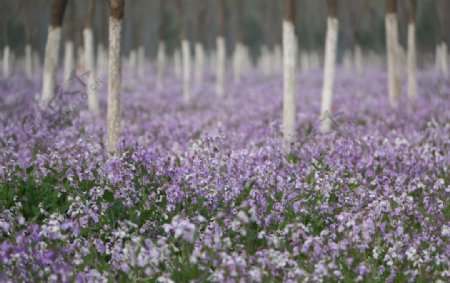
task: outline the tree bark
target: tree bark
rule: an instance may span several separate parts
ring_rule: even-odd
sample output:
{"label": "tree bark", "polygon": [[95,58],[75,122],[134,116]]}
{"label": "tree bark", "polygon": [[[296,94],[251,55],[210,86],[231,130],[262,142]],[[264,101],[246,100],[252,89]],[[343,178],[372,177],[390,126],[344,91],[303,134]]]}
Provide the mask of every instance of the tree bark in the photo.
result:
{"label": "tree bark", "polygon": [[99,105],[96,88],[95,65],[94,41],[92,28],[95,6],[94,0],[88,0],[88,8],[85,20],[84,28],[83,32],[84,44],[85,68],[89,73],[87,77],[87,86],[88,106],[89,110],[92,114],[97,115],[99,111]]}
{"label": "tree bark", "polygon": [[219,31],[216,42],[217,46],[217,73],[216,92],[218,97],[223,97],[225,92],[225,68],[226,60],[225,35],[225,0],[219,0]]}
{"label": "tree bark", "polygon": [[67,87],[69,86],[71,73],[74,68],[74,55],[75,57],[74,48],[75,29],[76,13],[76,8],[75,1],[69,1],[68,6],[68,16],[65,27],[65,37],[66,43],[65,41],[64,60],[64,86]]}
{"label": "tree bark", "polygon": [[283,22],[283,123],[282,127],[283,133],[283,146],[284,150],[288,151],[291,143],[295,141],[296,106],[295,91],[295,49],[296,45],[295,41],[294,14],[294,0],[284,0],[285,8],[285,14]]}
{"label": "tree bark", "polygon": [[183,90],[183,98],[185,102],[189,102],[191,98],[190,83],[191,58],[190,51],[190,46],[185,28],[183,8],[181,1],[182,0],[178,0],[177,3],[179,21],[180,25],[179,28],[180,33],[179,33],[181,45],[182,61],[182,68]]}
{"label": "tree bark", "polygon": [[337,46],[338,34],[338,25],[339,23],[336,17],[337,13],[337,5],[336,0],[328,0],[328,11],[327,28],[326,39],[325,54],[324,77],[322,93],[321,116],[321,120],[320,129],[323,134],[331,130],[331,115],[332,115],[331,111],[332,101],[335,70]]}
{"label": "tree bark", "polygon": [[388,66],[388,82],[389,96],[390,102],[392,106],[396,106],[400,97],[401,88],[399,74],[398,70],[399,68],[398,64],[399,56],[398,30],[397,15],[396,16],[397,10],[396,0],[386,0],[386,42]]}
{"label": "tree bark", "polygon": [[242,75],[242,66],[244,49],[245,47],[243,37],[243,27],[244,29],[243,20],[243,11],[244,7],[243,4],[243,0],[235,0],[235,7],[237,16],[236,25],[236,29],[237,37],[234,54],[233,61],[233,69],[234,79],[235,83],[240,83]]}
{"label": "tree bark", "polygon": [[159,3],[160,11],[159,16],[160,14],[159,29],[159,39],[157,53],[157,87],[158,89],[162,89],[164,82],[166,63],[166,51],[164,37],[165,15],[165,2],[164,0],[160,0]]}
{"label": "tree bark", "polygon": [[414,101],[417,96],[417,81],[416,60],[416,41],[415,36],[416,30],[415,26],[416,18],[416,10],[417,0],[410,0],[409,11],[408,37],[408,51],[407,58],[408,80],[408,97],[410,101]]}
{"label": "tree bark", "polygon": [[204,31],[206,8],[204,5],[207,5],[201,0],[197,0],[196,5],[198,13],[197,26],[196,33],[195,56],[195,79],[196,85],[202,84],[205,61],[205,54],[203,42],[202,38],[202,34]]}
{"label": "tree bark", "polygon": [[109,0],[110,15],[109,18],[109,60],[108,83],[108,97],[107,120],[107,151],[110,156],[118,152],[117,144],[119,137],[121,116],[120,109],[121,76],[121,62],[122,40],[122,32],[124,8],[124,0]]}
{"label": "tree bark", "polygon": [[46,108],[55,96],[56,78],[56,72],[58,64],[58,60],[61,36],[61,25],[63,20],[64,14],[65,9],[67,4],[67,0],[53,0],[52,4],[50,26],[49,24],[47,41],[45,50],[44,69],[43,82],[42,95],[40,103],[40,107]]}

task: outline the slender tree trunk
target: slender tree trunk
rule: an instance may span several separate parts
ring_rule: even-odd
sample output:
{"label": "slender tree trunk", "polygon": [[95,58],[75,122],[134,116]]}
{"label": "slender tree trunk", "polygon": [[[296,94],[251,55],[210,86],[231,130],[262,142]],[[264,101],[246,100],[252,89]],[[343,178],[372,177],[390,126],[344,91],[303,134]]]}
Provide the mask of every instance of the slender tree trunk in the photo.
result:
{"label": "slender tree trunk", "polygon": [[296,43],[294,21],[294,0],[285,0],[285,14],[283,22],[283,79],[284,77],[283,86],[283,146],[285,150],[288,150],[290,145],[295,139],[296,107],[295,90],[295,58],[296,50],[295,52]]}
{"label": "slender tree trunk", "polygon": [[183,74],[183,97],[185,101],[185,102],[189,102],[191,99],[190,83],[191,77],[190,78],[191,62],[190,46],[189,42],[186,37],[184,37],[181,42],[182,46],[182,50]]}
{"label": "slender tree trunk", "polygon": [[65,43],[64,60],[64,86],[67,87],[70,85],[70,78],[72,70],[74,70],[74,46],[73,41],[69,40],[68,39]]}
{"label": "slender tree trunk", "polygon": [[124,8],[124,0],[109,0],[110,13],[109,20],[109,55],[108,88],[107,129],[107,150],[109,155],[112,155],[118,151],[117,143],[119,138],[121,116],[120,109],[121,76],[121,61],[122,39],[122,32]]}
{"label": "slender tree trunk", "polygon": [[333,90],[335,71],[336,57],[338,34],[337,4],[336,0],[328,0],[328,9],[327,30],[326,37],[325,56],[324,77],[322,94],[321,115],[321,122],[320,129],[322,133],[330,131],[331,127],[331,111]]}
{"label": "slender tree trunk", "polygon": [[93,20],[95,7],[95,0],[88,0],[88,10],[86,15],[84,28],[83,33],[84,43],[85,69],[90,73],[87,77],[87,85],[88,105],[89,111],[94,114],[98,114],[99,110],[99,104],[96,90],[95,65],[94,41],[92,28],[93,24]]}
{"label": "slender tree trunk", "polygon": [[[25,36],[26,40],[25,51],[25,74],[27,78],[28,79],[32,79],[33,74],[32,59],[31,35],[31,29],[30,18],[29,20],[30,13],[27,13],[24,18]],[[25,7],[26,10],[29,11],[29,7]]]}
{"label": "slender tree trunk", "polygon": [[448,54],[447,37],[447,33],[446,29],[448,26],[448,20],[447,22],[448,17],[449,5],[448,0],[441,0],[439,1],[435,1],[435,6],[437,14],[438,30],[438,41],[436,51],[436,66],[439,73],[445,77],[449,76],[448,75]]}
{"label": "slender tree trunk", "polygon": [[222,97],[224,96],[225,88],[225,70],[226,60],[225,35],[225,4],[224,0],[219,0],[219,33],[217,37],[216,43],[217,47],[217,75],[216,90],[217,96]]}
{"label": "slender tree trunk", "polygon": [[233,60],[233,67],[234,79],[235,83],[240,83],[242,75],[242,68],[244,48],[243,33],[243,15],[242,15],[244,7],[243,4],[243,0],[235,0],[237,6],[235,7],[237,15],[236,25],[237,37],[237,41],[235,47],[234,55]]}
{"label": "slender tree trunk", "polygon": [[408,52],[407,57],[408,79],[408,97],[410,101],[416,100],[417,95],[417,87],[416,54],[416,41],[415,36],[416,30],[415,26],[416,16],[416,10],[417,0],[410,0],[410,5],[408,31]]}
{"label": "slender tree trunk", "polygon": [[32,77],[33,72],[32,63],[32,49],[30,44],[26,44],[25,49],[25,74],[28,79],[31,79]]}
{"label": "slender tree trunk", "polygon": [[197,29],[195,49],[195,81],[196,85],[202,84],[205,61],[205,53],[203,44],[202,39],[202,34],[204,30],[205,20],[206,9],[205,4],[202,0],[197,0],[197,8],[198,12]]}
{"label": "slender tree trunk", "polygon": [[159,3],[160,12],[159,29],[159,38],[157,54],[157,87],[158,89],[162,89],[164,82],[166,67],[166,47],[164,39],[165,23],[166,25],[165,14],[165,2],[164,0],[160,0]]}
{"label": "slender tree trunk", "polygon": [[140,45],[137,50],[137,58],[138,64],[137,69],[137,73],[139,77],[142,77],[144,72],[145,66],[145,49],[143,45]]}
{"label": "slender tree trunk", "polygon": [[64,56],[64,86],[67,87],[69,86],[71,73],[74,69],[75,52],[74,47],[75,30],[75,26],[76,16],[75,17],[76,10],[75,1],[70,1],[68,5],[69,13],[65,31],[66,33],[66,38]]}
{"label": "slender tree trunk", "polygon": [[157,59],[157,88],[161,90],[164,84],[165,71],[166,61],[166,52],[165,43],[161,38],[158,44]]}
{"label": "slender tree trunk", "polygon": [[4,79],[8,79],[10,75],[10,70],[11,70],[10,66],[11,60],[11,54],[9,45],[7,45],[4,47],[3,54],[3,75]]}
{"label": "slender tree trunk", "polygon": [[47,107],[52,100],[55,96],[56,80],[56,72],[58,64],[58,60],[61,37],[61,27],[63,20],[65,9],[67,4],[67,0],[53,0],[52,4],[51,13],[51,19],[50,24],[48,30],[48,34],[45,52],[44,69],[43,82],[42,95],[40,103],[40,107]]}
{"label": "slender tree trunk", "polygon": [[190,44],[188,40],[185,28],[185,24],[183,20],[184,19],[183,8],[181,0],[177,0],[177,6],[179,21],[179,33],[181,45],[182,59],[182,68],[183,90],[183,98],[185,102],[189,102],[191,99],[190,81],[191,77],[190,78],[191,63]]}
{"label": "slender tree trunk", "polygon": [[99,14],[100,17],[99,22],[99,28],[98,32],[99,36],[99,40],[97,48],[96,73],[98,77],[104,77],[107,67],[107,59],[108,61],[107,55],[108,57],[105,46],[107,45],[106,39],[107,40],[106,30],[107,28],[107,15],[105,7],[102,3],[98,7],[100,11]]}
{"label": "slender tree trunk", "polygon": [[401,88],[399,74],[398,70],[399,66],[397,67],[399,54],[398,53],[399,49],[398,36],[397,9],[397,5],[396,0],[386,0],[386,39],[387,49],[388,71],[388,76],[389,96],[390,102],[392,106],[396,106],[400,97]]}

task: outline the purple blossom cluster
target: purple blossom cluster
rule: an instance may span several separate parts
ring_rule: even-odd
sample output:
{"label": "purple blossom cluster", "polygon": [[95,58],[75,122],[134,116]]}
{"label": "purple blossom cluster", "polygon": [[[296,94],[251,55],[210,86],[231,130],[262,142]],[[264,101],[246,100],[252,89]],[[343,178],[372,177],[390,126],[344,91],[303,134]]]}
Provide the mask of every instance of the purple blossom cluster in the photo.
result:
{"label": "purple blossom cluster", "polygon": [[[280,121],[282,102],[282,80],[280,76],[268,77],[254,70],[240,85],[229,84],[225,98],[214,97],[214,78],[209,74],[203,84],[194,88],[192,102],[184,103],[181,93],[181,82],[175,76],[167,79],[172,82],[162,90],[155,88],[155,71],[149,69],[144,79],[133,77],[129,71],[124,73],[122,100],[123,118],[120,146],[122,154],[109,158],[105,153],[105,123],[106,91],[102,85],[102,114],[91,118],[84,103],[64,112],[73,97],[54,102],[68,119],[35,108],[35,97],[39,91],[41,82],[12,77],[8,85],[0,90],[0,281],[101,282],[130,280],[168,282],[329,282],[448,282],[450,278],[450,188],[449,181],[450,119],[450,84],[433,71],[421,71],[419,78],[419,98],[413,103],[405,101],[397,108],[389,107],[385,73],[374,71],[359,79],[342,70],[337,77],[333,113],[333,131],[328,134],[318,134],[321,80],[320,72],[301,74],[298,79],[297,96],[297,138],[288,155],[282,148]],[[30,114],[39,115],[39,127],[27,128],[24,123]]]}

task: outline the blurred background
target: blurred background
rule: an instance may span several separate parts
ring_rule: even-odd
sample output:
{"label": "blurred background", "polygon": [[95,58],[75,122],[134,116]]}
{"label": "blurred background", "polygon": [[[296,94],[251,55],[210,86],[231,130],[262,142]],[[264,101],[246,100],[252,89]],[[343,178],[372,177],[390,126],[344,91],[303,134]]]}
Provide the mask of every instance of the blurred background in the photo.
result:
{"label": "blurred background", "polygon": [[[220,23],[219,0],[182,0],[182,17],[178,16],[176,0],[132,0],[125,3],[123,53],[127,55],[138,46],[144,46],[146,58],[156,58],[159,38],[165,41],[168,55],[172,54],[179,43],[179,23],[182,24],[192,45],[197,38],[203,42],[206,52],[213,50]],[[241,1],[225,0],[225,31],[226,53],[232,55],[237,37],[241,34],[243,41],[248,47],[253,61],[261,54],[263,45],[270,49],[281,44],[282,34],[283,1],[271,0],[247,0]],[[17,57],[22,57],[27,43],[43,58],[50,16],[51,0],[0,0],[0,14],[1,28],[0,45],[2,49],[7,43]],[[339,0],[338,5],[339,32],[338,53],[338,61],[342,63],[346,50],[351,50],[357,41],[365,52],[371,51],[381,54],[385,53],[385,0]],[[438,41],[446,41],[449,45],[450,27],[450,0],[419,0],[417,10],[417,35],[418,61],[419,65],[432,57]],[[295,22],[298,36],[298,44],[301,51],[315,51],[321,54],[324,48],[326,26],[327,4],[325,0],[296,0]],[[62,38],[72,36],[76,46],[83,46],[83,26],[87,11],[88,0],[69,1],[65,15],[63,27],[65,31]],[[97,0],[93,25],[95,46],[101,43],[107,47],[108,4],[106,0]],[[400,44],[406,49],[408,17],[408,1],[398,1],[398,13]],[[240,16],[242,25],[238,25]]]}

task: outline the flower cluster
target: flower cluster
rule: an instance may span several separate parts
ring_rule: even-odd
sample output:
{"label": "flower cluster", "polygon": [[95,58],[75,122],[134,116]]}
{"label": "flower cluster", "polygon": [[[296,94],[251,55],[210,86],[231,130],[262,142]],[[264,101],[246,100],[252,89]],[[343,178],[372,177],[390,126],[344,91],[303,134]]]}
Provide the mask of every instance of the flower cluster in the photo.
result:
{"label": "flower cluster", "polygon": [[[431,70],[420,72],[419,99],[403,108],[389,108],[385,74],[374,71],[359,81],[346,72],[340,72],[336,79],[333,131],[328,134],[317,133],[320,103],[317,99],[321,84],[321,75],[315,71],[299,76],[296,141],[287,155],[282,149],[280,121],[282,108],[281,79],[277,76],[268,78],[257,72],[250,73],[241,85],[229,85],[225,98],[219,99],[214,96],[214,80],[210,75],[193,93],[193,102],[185,104],[180,93],[181,83],[177,77],[162,91],[154,87],[155,72],[148,70],[145,82],[125,72],[122,101],[123,119],[120,145],[122,154],[109,158],[105,154],[104,127],[105,108],[96,119],[86,114],[84,103],[66,119],[54,119],[51,113],[37,112],[33,97],[39,90],[39,82],[25,82],[21,77],[12,77],[9,84],[0,90],[0,281],[103,282],[113,281],[208,282],[325,282],[330,281],[355,282],[448,282],[450,277],[450,194],[448,156],[450,148],[450,85]],[[43,115],[38,127],[24,127],[31,112]],[[105,107],[106,89],[100,89],[101,105]]]}

